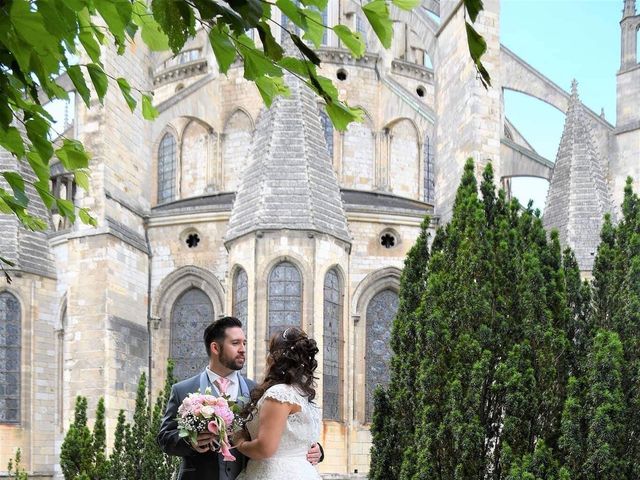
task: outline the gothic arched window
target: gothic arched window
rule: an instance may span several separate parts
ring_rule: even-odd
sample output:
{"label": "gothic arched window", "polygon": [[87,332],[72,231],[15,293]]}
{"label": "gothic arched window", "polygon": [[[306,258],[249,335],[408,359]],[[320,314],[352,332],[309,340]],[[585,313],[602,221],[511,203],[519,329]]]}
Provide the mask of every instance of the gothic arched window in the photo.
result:
{"label": "gothic arched window", "polygon": [[398,293],[388,289],[376,294],[369,303],[366,310],[366,340],[365,405],[365,422],[371,422],[373,414],[374,396],[375,389],[378,385],[387,386],[389,373],[389,365],[392,353],[390,344],[392,323],[398,308]]}
{"label": "gothic arched window", "polygon": [[331,162],[333,162],[334,142],[334,134],[333,125],[330,119],[324,110],[321,110],[320,115],[321,122],[323,129],[328,152]]}
{"label": "gothic arched window", "polygon": [[240,320],[243,325],[243,329],[246,329],[248,314],[248,277],[246,271],[241,268],[236,271],[234,278],[233,284],[232,315]]}
{"label": "gothic arched window", "polygon": [[195,375],[203,370],[208,363],[206,351],[202,338],[204,330],[214,319],[214,309],[208,296],[201,290],[197,288],[191,288],[183,293],[176,301],[172,309],[171,322],[171,336],[170,357],[175,362],[174,375],[179,381]]}
{"label": "gothic arched window", "polygon": [[323,331],[323,418],[331,420],[341,420],[341,410],[340,371],[342,302],[342,292],[340,278],[336,270],[332,269],[327,272],[324,282]]}
{"label": "gothic arched window", "polygon": [[433,204],[435,200],[435,179],[433,146],[428,135],[425,135],[423,150],[424,158],[424,202]]}
{"label": "gothic arched window", "polygon": [[[242,322],[242,328],[246,333],[248,314],[248,277],[246,271],[240,267],[235,273],[233,282],[232,305],[232,315],[237,318]],[[246,363],[242,370],[242,373],[246,373]]]}
{"label": "gothic arched window", "polygon": [[157,188],[157,195],[158,203],[162,203],[170,201],[175,198],[176,177],[176,160],[177,156],[176,147],[176,140],[172,134],[166,132],[160,143],[158,150]]}
{"label": "gothic arched window", "polygon": [[20,402],[21,348],[21,315],[19,302],[15,296],[8,292],[1,292],[0,297],[0,423],[18,423],[20,419]]}
{"label": "gothic arched window", "polygon": [[268,334],[269,338],[276,332],[290,326],[301,327],[302,321],[301,310],[302,312],[302,282],[299,270],[292,263],[284,261],[274,267],[269,276],[268,287]]}
{"label": "gothic arched window", "polygon": [[[321,12],[322,24],[326,26],[330,25],[329,24],[329,22],[328,13],[329,5],[327,5],[327,7]],[[321,45],[325,46],[328,45],[328,29],[326,28],[324,29],[323,30],[323,36],[321,41]]]}

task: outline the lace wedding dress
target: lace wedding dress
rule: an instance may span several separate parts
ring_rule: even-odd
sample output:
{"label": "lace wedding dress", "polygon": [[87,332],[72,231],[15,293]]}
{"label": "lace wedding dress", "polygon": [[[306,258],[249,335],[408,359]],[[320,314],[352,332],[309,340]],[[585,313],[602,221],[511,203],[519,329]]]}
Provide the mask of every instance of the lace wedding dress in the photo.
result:
{"label": "lace wedding dress", "polygon": [[276,453],[271,458],[260,460],[250,460],[246,468],[236,480],[284,480],[288,479],[305,480],[317,480],[321,478],[316,469],[307,461],[307,453],[312,444],[319,440],[321,420],[319,407],[311,403],[292,386],[284,384],[278,384],[269,388],[258,402],[256,414],[246,425],[252,438],[256,438],[258,432],[260,409],[265,399],[270,398],[283,402],[299,405],[302,410],[289,416]]}

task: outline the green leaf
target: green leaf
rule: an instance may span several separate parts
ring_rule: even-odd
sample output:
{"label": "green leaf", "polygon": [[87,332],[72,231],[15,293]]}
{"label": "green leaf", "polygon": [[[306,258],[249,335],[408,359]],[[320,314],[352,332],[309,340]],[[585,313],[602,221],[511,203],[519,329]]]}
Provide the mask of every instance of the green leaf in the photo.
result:
{"label": "green leaf", "polygon": [[75,40],[78,28],[76,12],[67,6],[64,0],[36,0],[37,9],[41,14],[43,18],[52,19],[56,19],[56,21],[48,21],[43,23],[48,32],[64,41],[66,46],[71,52],[75,52]]}
{"label": "green leaf", "polygon": [[301,15],[301,10],[293,1],[289,0],[277,0],[276,5],[287,18],[295,25],[301,28],[306,28],[306,24],[304,19]]}
{"label": "green leaf", "polygon": [[359,58],[363,56],[366,50],[366,45],[361,33],[359,32],[353,32],[347,27],[343,25],[335,25],[333,30],[339,38],[355,57]]}
{"label": "green leaf", "polygon": [[305,18],[306,28],[304,28],[305,32],[303,38],[313,43],[316,48],[317,48],[321,45],[325,30],[321,13],[315,9],[303,9],[303,17]]}
{"label": "green leaf", "polygon": [[60,215],[69,219],[72,224],[75,220],[75,207],[72,201],[64,199],[56,198],[55,201],[58,211]]}
{"label": "green leaf", "polygon": [[220,72],[226,74],[229,68],[233,63],[237,55],[236,49],[228,34],[228,27],[221,23],[219,23],[209,31],[209,40],[218,64]]}
{"label": "green leaf", "polygon": [[74,173],[74,179],[76,184],[81,188],[86,191],[90,190],[89,189],[89,172],[86,170],[76,170]]}
{"label": "green leaf", "polygon": [[97,219],[92,216],[91,216],[86,208],[81,208],[78,210],[78,214],[82,223],[95,227],[97,227]]}
{"label": "green leaf", "polygon": [[468,40],[469,49],[472,60],[477,63],[482,55],[486,52],[487,48],[486,42],[482,36],[467,22],[465,22],[466,29]]}
{"label": "green leaf", "polygon": [[373,0],[373,1],[364,5],[362,9],[369,22],[380,41],[385,48],[390,48],[393,34],[393,24],[389,14],[388,4],[384,0]]}
{"label": "green leaf", "polygon": [[303,60],[293,57],[285,57],[277,63],[278,65],[287,70],[307,78],[312,74],[316,74],[316,68],[314,64],[307,60]]}
{"label": "green leaf", "polygon": [[26,155],[29,164],[41,183],[48,188],[50,173],[49,165],[43,161],[40,155],[37,151],[29,151]]}
{"label": "green leaf", "polygon": [[255,28],[261,20],[263,16],[263,6],[261,0],[227,0],[227,2],[231,8],[239,14],[250,28]]}
{"label": "green leaf", "polygon": [[[38,50],[38,54],[45,54],[45,52],[55,52],[58,46],[57,38],[50,34],[46,29],[44,25],[44,20],[40,12],[31,8],[30,2],[23,0],[14,0],[10,5],[10,10],[9,15],[10,21],[18,35],[26,42]],[[7,14],[5,4],[3,15]]]}
{"label": "green leaf", "polygon": [[63,146],[55,152],[57,157],[68,171],[74,171],[78,169],[86,169],[89,165],[89,154],[84,149],[83,144],[75,140],[63,139]]}
{"label": "green leaf", "polygon": [[92,61],[98,63],[100,60],[100,55],[101,51],[100,46],[96,41],[93,34],[89,31],[81,31],[78,37],[85,51],[89,56]]}
{"label": "green leaf", "polygon": [[72,65],[67,68],[67,72],[75,87],[77,92],[81,97],[88,108],[90,105],[90,91],[86,83],[80,67],[77,65]]}
{"label": "green leaf", "polygon": [[263,76],[255,79],[255,83],[267,107],[270,107],[275,96],[279,95],[290,96],[290,89],[286,86],[282,77],[275,77]]}
{"label": "green leaf", "polygon": [[125,39],[125,29],[131,20],[133,8],[130,0],[93,0],[95,8],[105,21],[110,31],[121,44]]}
{"label": "green leaf", "polygon": [[317,54],[300,39],[300,37],[294,34],[290,34],[291,38],[296,46],[301,52],[304,56],[308,58],[314,65],[319,66],[321,61]]}
{"label": "green leaf", "polygon": [[4,130],[0,128],[0,146],[4,147],[4,148],[18,157],[21,158],[25,155],[25,149],[23,140],[21,135],[17,128],[13,127],[9,127],[8,129]]}
{"label": "green leaf", "polygon": [[284,52],[283,48],[281,47],[273,36],[269,25],[264,22],[258,23],[257,29],[263,46],[263,50],[266,56],[270,58],[275,61],[279,61],[283,58]]}
{"label": "green leaf", "polygon": [[465,22],[468,43],[470,55],[476,66],[480,75],[481,80],[486,89],[491,83],[490,75],[482,63],[481,60],[482,55],[486,52],[487,48],[486,40],[467,22]]}
{"label": "green leaf", "polygon": [[102,103],[108,87],[108,79],[106,75],[100,66],[94,63],[86,66],[88,72],[100,101]]}
{"label": "green leaf", "polygon": [[133,5],[133,13],[132,18],[133,22],[141,28],[141,37],[145,44],[153,51],[164,51],[169,49],[169,41],[167,35],[163,32],[161,27],[148,9],[146,3],[142,0],[136,0]]}
{"label": "green leaf", "polygon": [[36,190],[43,202],[47,209],[51,209],[55,198],[50,191],[49,184],[48,180],[46,183],[38,182],[34,184]]}
{"label": "green leaf", "polygon": [[305,6],[309,7],[310,6],[316,7],[321,12],[327,9],[328,4],[328,0],[300,0],[300,3]]}
{"label": "green leaf", "polygon": [[44,161],[47,162],[53,154],[53,147],[48,137],[50,128],[50,124],[43,118],[39,116],[35,116],[27,121],[25,125],[28,137]]}
{"label": "green leaf", "polygon": [[159,113],[152,103],[152,99],[150,95],[142,94],[142,109],[143,117],[147,120],[153,120],[158,117]]}
{"label": "green leaf", "polygon": [[221,19],[215,23],[218,25],[226,25],[238,36],[242,35],[247,30],[251,28],[238,13],[227,7],[222,3],[218,3],[214,0],[194,0],[195,5],[203,19],[212,19],[219,15]]}
{"label": "green leaf", "polygon": [[132,112],[134,111],[137,104],[137,101],[133,97],[130,92],[131,92],[131,88],[128,82],[125,78],[121,77],[117,79],[118,86],[119,86],[123,96],[126,100],[127,104]]}
{"label": "green leaf", "polygon": [[23,179],[21,175],[16,172],[7,171],[9,172],[2,172],[1,176],[2,175],[12,188],[15,200],[23,207],[26,208],[29,202],[28,198],[25,192],[25,184]]}
{"label": "green leaf", "polygon": [[9,197],[9,194],[5,192],[5,190],[1,188],[0,189],[0,213],[7,214],[14,214],[14,210],[11,207],[5,200],[5,196]]}
{"label": "green leaf", "polygon": [[248,80],[254,80],[262,76],[267,75],[274,77],[282,76],[282,70],[270,60],[264,56],[264,54],[256,48],[252,40],[245,35],[234,40],[244,60],[244,77]]}
{"label": "green leaf", "polygon": [[467,11],[472,22],[475,22],[478,15],[484,8],[482,0],[463,0],[465,8]]}
{"label": "green leaf", "polygon": [[168,38],[169,47],[176,55],[182,48],[189,37],[195,36],[195,17],[192,8],[187,2],[172,0],[151,0],[151,7],[153,16]]}
{"label": "green leaf", "polygon": [[421,0],[392,0],[392,3],[399,8],[403,10],[409,11],[412,10],[417,7],[421,4]]}
{"label": "green leaf", "polygon": [[318,92],[324,97],[327,95],[334,101],[338,101],[338,96],[339,94],[337,89],[333,82],[329,78],[321,76],[315,76],[311,79],[317,83]]}

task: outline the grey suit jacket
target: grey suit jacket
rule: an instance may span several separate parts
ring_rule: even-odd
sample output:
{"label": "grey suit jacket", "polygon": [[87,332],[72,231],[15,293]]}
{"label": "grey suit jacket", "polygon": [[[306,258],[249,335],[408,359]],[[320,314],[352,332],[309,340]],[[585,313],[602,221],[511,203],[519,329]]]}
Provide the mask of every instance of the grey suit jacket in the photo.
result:
{"label": "grey suit jacket", "polygon": [[[173,385],[171,393],[157,438],[160,447],[167,454],[182,457],[182,462],[177,480],[233,480],[245,466],[248,459],[238,452],[233,450],[233,455],[237,458],[236,462],[224,462],[221,455],[211,452],[199,453],[192,449],[185,439],[179,437],[176,418],[178,409],[185,397],[198,390],[204,392],[206,388],[210,387],[214,395],[219,396],[217,388],[210,383],[208,376],[204,370],[202,373]],[[249,393],[257,384],[239,374],[240,383],[239,388],[239,395],[249,398]]]}

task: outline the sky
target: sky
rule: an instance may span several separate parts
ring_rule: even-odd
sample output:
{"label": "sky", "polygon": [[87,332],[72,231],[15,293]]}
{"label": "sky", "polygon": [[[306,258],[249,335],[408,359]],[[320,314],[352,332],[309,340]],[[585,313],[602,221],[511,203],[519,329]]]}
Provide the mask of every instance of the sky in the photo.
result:
{"label": "sky", "polygon": [[[616,94],[616,75],[620,61],[620,31],[619,26],[624,0],[501,0],[501,43],[564,89],[569,90],[573,77],[578,81],[578,91],[581,99],[585,105],[598,113],[604,108],[605,118],[615,124]],[[505,92],[505,113],[508,118],[542,156],[554,161],[564,124],[564,114],[545,103],[515,92]],[[513,194],[523,203],[533,198],[534,206],[543,210],[548,184],[545,180],[519,178],[512,181]]]}

